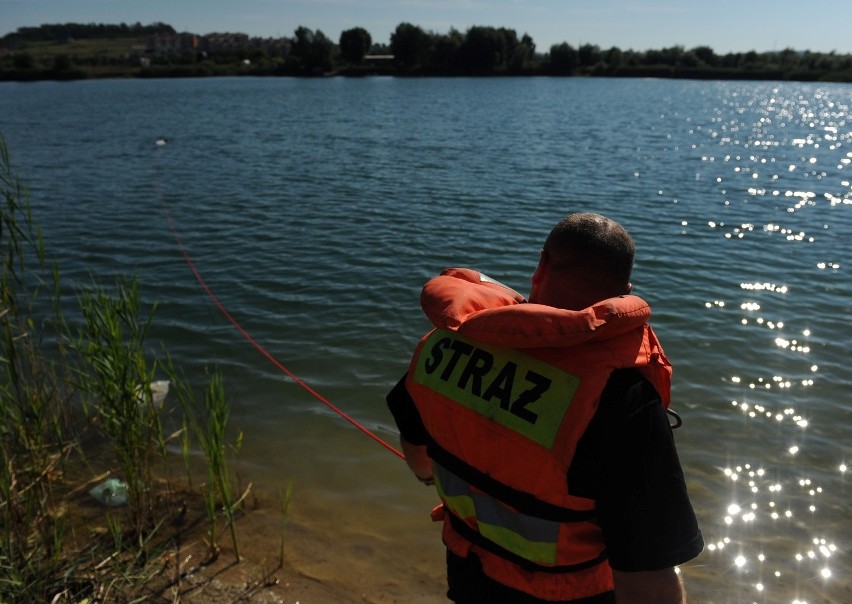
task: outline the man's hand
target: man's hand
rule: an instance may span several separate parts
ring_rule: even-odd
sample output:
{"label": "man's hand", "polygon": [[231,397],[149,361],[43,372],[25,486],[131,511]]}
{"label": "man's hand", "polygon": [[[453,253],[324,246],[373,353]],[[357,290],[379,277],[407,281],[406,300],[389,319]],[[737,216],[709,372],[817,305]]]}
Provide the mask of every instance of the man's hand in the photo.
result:
{"label": "man's hand", "polygon": [[633,572],[621,572],[613,570],[616,604],[686,604],[686,597],[680,577],[673,568],[655,571]]}
{"label": "man's hand", "polygon": [[401,447],[404,454],[406,463],[418,479],[425,485],[430,486],[434,484],[434,479],[432,461],[428,455],[426,446],[414,445],[401,438],[400,441]]}

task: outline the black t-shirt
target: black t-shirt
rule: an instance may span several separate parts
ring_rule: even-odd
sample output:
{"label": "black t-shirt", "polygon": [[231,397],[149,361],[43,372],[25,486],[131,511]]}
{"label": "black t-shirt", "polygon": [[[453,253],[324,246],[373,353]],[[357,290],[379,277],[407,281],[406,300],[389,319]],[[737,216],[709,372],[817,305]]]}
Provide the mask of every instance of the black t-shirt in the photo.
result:
{"label": "black t-shirt", "polygon": [[659,396],[654,387],[633,368],[613,372],[604,390],[596,413],[580,441],[568,475],[570,493],[596,500],[598,522],[602,529],[611,568],[625,572],[659,570],[686,562],[699,554],[704,545],[690,501],[668,418]]}
{"label": "black t-shirt", "polygon": [[[667,415],[653,386],[634,369],[623,369],[613,372],[604,390],[596,413],[580,441],[567,477],[570,494],[594,499],[611,567],[626,572],[657,570],[678,565],[697,556],[703,550],[703,541],[688,495]],[[426,445],[431,441],[406,386],[404,377],[387,396],[388,405],[403,438],[414,445]]]}

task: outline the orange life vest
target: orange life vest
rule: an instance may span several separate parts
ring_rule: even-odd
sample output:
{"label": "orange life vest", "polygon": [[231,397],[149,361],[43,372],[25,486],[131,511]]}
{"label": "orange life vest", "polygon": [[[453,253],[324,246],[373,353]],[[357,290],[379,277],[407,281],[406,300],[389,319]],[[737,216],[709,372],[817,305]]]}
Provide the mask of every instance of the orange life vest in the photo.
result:
{"label": "orange life vest", "polygon": [[484,573],[501,583],[544,600],[568,600],[596,595],[614,589],[600,528],[595,521],[595,500],[572,495],[566,478],[578,443],[596,411],[601,394],[612,371],[633,366],[652,383],[668,408],[671,367],[648,323],[651,308],[635,295],[605,300],[579,312],[528,303],[516,292],[470,269],[448,269],[425,285],[421,297],[423,310],[436,328],[424,336],[415,351],[406,384],[433,442],[428,449],[434,464],[436,485],[445,509],[443,539],[449,550],[463,557],[473,552],[481,559]]}

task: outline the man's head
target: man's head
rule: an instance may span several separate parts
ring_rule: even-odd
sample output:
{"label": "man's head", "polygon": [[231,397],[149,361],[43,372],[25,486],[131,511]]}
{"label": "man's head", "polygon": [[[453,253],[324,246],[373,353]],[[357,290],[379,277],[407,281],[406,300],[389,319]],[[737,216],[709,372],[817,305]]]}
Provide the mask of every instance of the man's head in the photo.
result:
{"label": "man's head", "polygon": [[540,262],[532,279],[531,302],[564,308],[579,310],[601,300],[629,293],[632,289],[629,281],[634,259],[635,245],[627,231],[616,222],[601,215],[593,213],[578,213],[569,215],[558,223],[549,234],[542,250]]}

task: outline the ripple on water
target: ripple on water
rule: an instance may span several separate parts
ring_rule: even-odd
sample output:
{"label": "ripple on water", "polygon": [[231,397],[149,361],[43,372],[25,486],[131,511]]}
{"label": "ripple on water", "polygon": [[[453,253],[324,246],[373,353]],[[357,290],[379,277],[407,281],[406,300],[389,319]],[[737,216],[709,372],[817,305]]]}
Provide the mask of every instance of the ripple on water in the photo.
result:
{"label": "ripple on water", "polygon": [[[637,241],[634,290],[652,303],[654,326],[675,366],[674,403],[686,424],[675,434],[709,551],[683,568],[694,600],[709,602],[845,602],[851,523],[846,476],[850,329],[848,273],[852,224],[852,139],[848,86],[783,83],[578,79],[422,79],[227,79],[0,85],[0,113],[13,160],[28,183],[47,240],[74,285],[134,270],[146,300],[161,301],[152,336],[166,343],[182,370],[196,377],[212,364],[223,366],[235,424],[252,436],[244,442],[245,467],[275,486],[295,477],[299,495],[349,515],[343,498],[368,502],[378,531],[387,504],[410,513],[410,535],[423,530],[420,513],[434,502],[408,488],[398,467],[245,343],[195,283],[158,207],[160,191],[190,255],[212,291],[270,353],[334,402],[384,433],[393,433],[382,397],[404,370],[412,347],[427,326],[416,303],[422,282],[446,266],[471,265],[525,293],[546,232],[567,211],[600,211],[624,223]],[[152,136],[166,136],[170,144],[153,149]]]}

